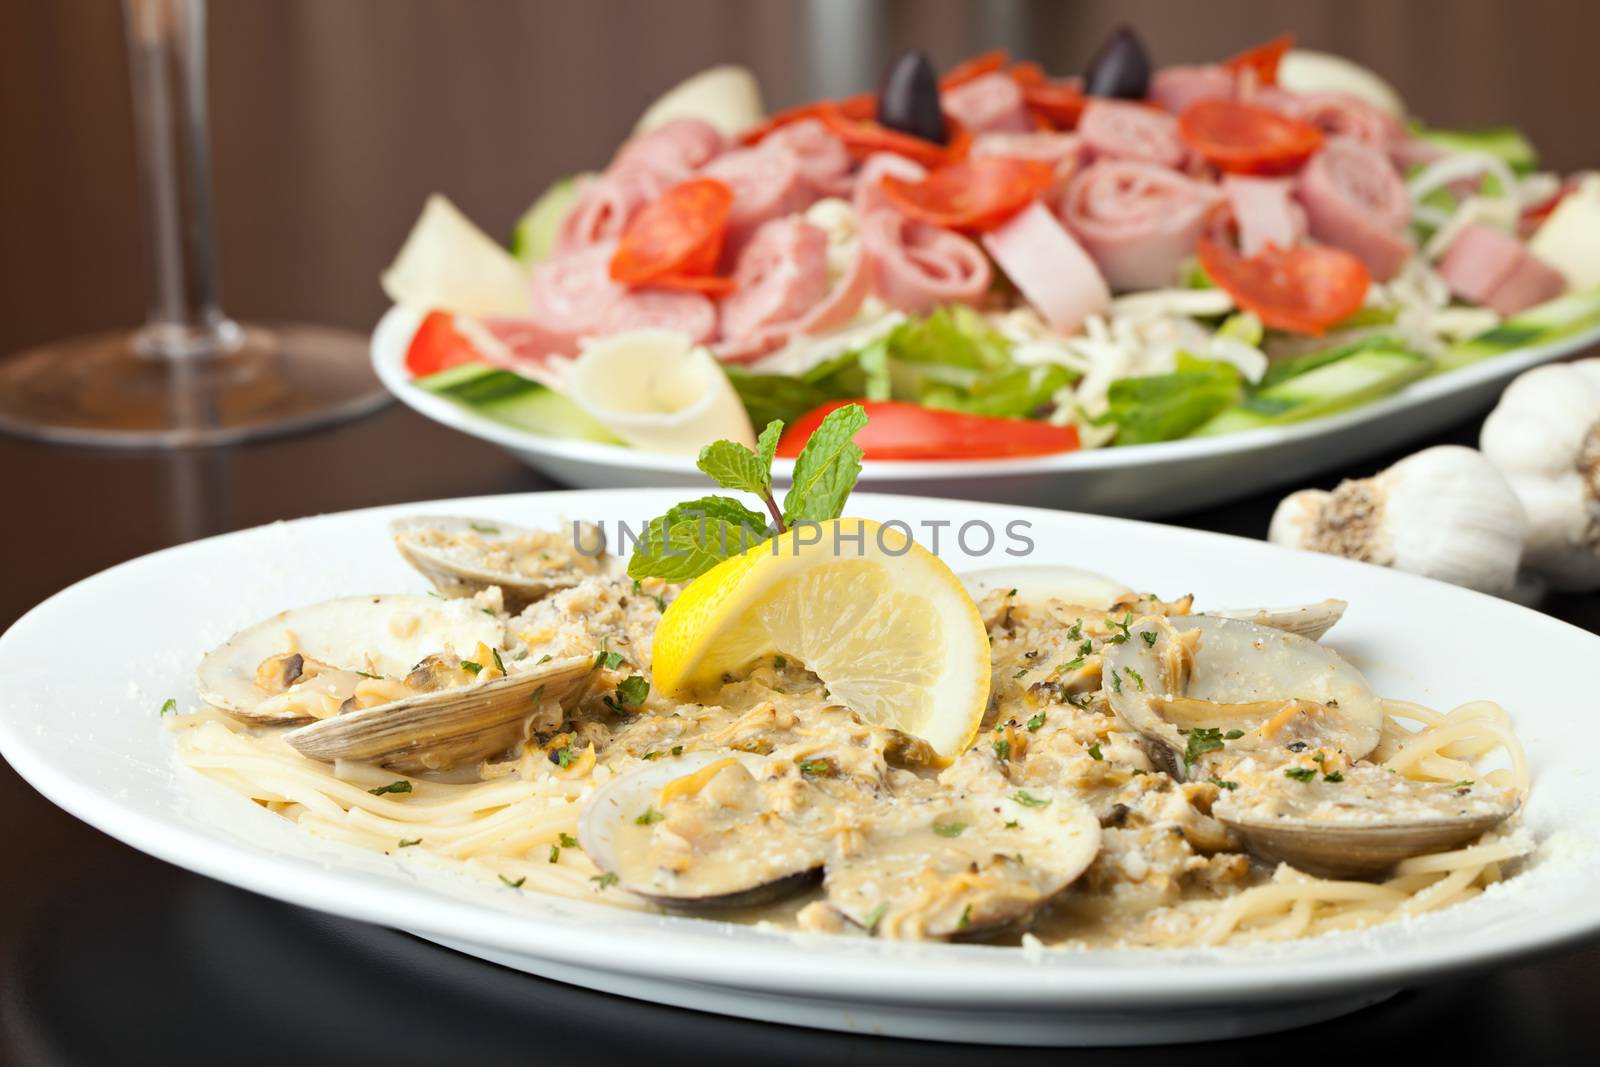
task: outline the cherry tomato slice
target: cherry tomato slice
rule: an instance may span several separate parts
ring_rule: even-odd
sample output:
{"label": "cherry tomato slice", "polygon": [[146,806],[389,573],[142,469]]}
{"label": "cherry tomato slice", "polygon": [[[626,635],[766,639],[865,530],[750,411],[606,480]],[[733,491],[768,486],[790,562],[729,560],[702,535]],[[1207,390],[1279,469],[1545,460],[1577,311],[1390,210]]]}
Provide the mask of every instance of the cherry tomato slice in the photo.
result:
{"label": "cherry tomato slice", "polygon": [[1002,223],[1046,191],[1054,181],[1054,169],[1044,161],[984,155],[939,168],[920,181],[909,181],[890,174],[883,178],[884,193],[906,216],[949,229],[980,232]]}
{"label": "cherry tomato slice", "polygon": [[828,413],[845,404],[858,403],[865,409],[869,422],[854,438],[868,460],[927,460],[976,459],[1044,455],[1076,450],[1080,443],[1076,428],[1034,421],[990,417],[924,407],[912,403],[892,401],[839,400],[815,408],[786,429],[775,453],[781,457],[795,457]]}
{"label": "cherry tomato slice", "polygon": [[638,212],[625,229],[609,266],[610,278],[625,285],[642,285],[671,274],[709,273],[718,257],[726,230],[733,197],[730,187],[718,181],[703,179],[691,179],[672,187]]}
{"label": "cherry tomato slice", "polygon": [[1033,61],[1022,61],[1013,65],[1008,72],[1012,79],[1020,86],[1041,85],[1047,82],[1048,78],[1041,65]]}
{"label": "cherry tomato slice", "polygon": [[432,311],[424,318],[409,344],[405,358],[405,366],[413,377],[424,377],[455,366],[483,361],[482,357],[468,338],[455,328],[455,315],[441,311]]}
{"label": "cherry tomato slice", "polygon": [[1035,115],[1044,117],[1055,129],[1070,130],[1077,126],[1087,102],[1077,82],[1054,82],[1041,81],[1037,83],[1022,83],[1024,102]]}
{"label": "cherry tomato slice", "polygon": [[1237,75],[1247,70],[1252,71],[1259,86],[1276,86],[1278,69],[1283,58],[1294,46],[1294,34],[1286,34],[1245,50],[1224,61],[1223,66]]}
{"label": "cherry tomato slice", "polygon": [[946,114],[947,143],[942,145],[880,125],[870,117],[860,118],[848,114],[838,103],[824,102],[818,114],[829,130],[841,139],[854,158],[863,158],[877,152],[889,152],[901,155],[930,168],[964,158],[971,144],[971,133]]}
{"label": "cherry tomato slice", "polygon": [[1358,311],[1362,306],[1372,278],[1359,258],[1333,246],[1304,246],[1286,250],[1271,245],[1249,258],[1218,242],[1202,237],[1196,246],[1201,267],[1213,282],[1230,294],[1239,306],[1255,313],[1266,326],[1315,336]]}
{"label": "cherry tomato slice", "polygon": [[1318,127],[1265,108],[1231,100],[1211,99],[1194,103],[1179,115],[1178,134],[1185,144],[1224,171],[1249,174],[1280,174],[1295,170],[1322,146],[1323,134]]}
{"label": "cherry tomato slice", "polygon": [[977,56],[958,64],[945,74],[939,81],[940,91],[949,91],[983,76],[1003,69],[1008,62],[1008,56],[1004,50],[994,50]]}

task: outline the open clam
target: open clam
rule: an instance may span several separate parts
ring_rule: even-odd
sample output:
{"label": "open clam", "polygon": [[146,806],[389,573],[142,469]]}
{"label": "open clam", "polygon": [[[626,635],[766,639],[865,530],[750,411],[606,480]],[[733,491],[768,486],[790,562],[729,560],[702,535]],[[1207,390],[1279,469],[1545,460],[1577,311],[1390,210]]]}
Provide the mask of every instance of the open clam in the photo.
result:
{"label": "open clam", "polygon": [[603,548],[603,535],[595,528],[579,524],[570,531],[540,531],[489,519],[431,515],[402,518],[391,523],[391,531],[397,550],[447,598],[469,597],[493,585],[501,588],[505,609],[513,614],[556,591],[576,585],[586,578],[609,572],[610,562]]}
{"label": "open clam", "polygon": [[835,805],[788,764],[747,753],[690,752],[626,773],[595,792],[587,801],[578,824],[578,839],[587,856],[603,870],[616,874],[621,888],[664,906],[689,910],[760,906],[790,897],[817,883],[827,856],[826,826],[834,817]]}
{"label": "open clam", "polygon": [[908,797],[875,813],[858,848],[828,864],[824,886],[829,902],[852,922],[884,937],[971,940],[1023,925],[1081,875],[1099,851],[1101,828],[1090,807],[1065,794],[1053,795],[1041,790],[1007,795],[930,793],[927,797]]}
{"label": "open clam", "polygon": [[1519,806],[1515,793],[1486,786],[1421,782],[1360,761],[1375,749],[1384,723],[1381,702],[1358,671],[1327,647],[1287,632],[1239,620],[1197,616],[1143,620],[1132,628],[1128,641],[1112,646],[1105,663],[1109,702],[1117,715],[1164,751],[1176,777],[1211,777],[1227,786],[1212,806],[1210,815],[1240,837],[1253,854],[1326,877],[1371,877],[1404,859],[1465,844],[1507,819]]}
{"label": "open clam", "polygon": [[[980,569],[959,575],[963,585],[975,600],[994,590],[1018,589],[1018,600],[1025,602],[1051,599],[1096,610],[1108,610],[1138,597],[1131,587],[1099,573],[1076,567],[1017,565]],[[1330,598],[1316,603],[1274,608],[1249,608],[1209,610],[1205,614],[1212,617],[1235,619],[1286,631],[1313,640],[1319,639],[1340,620],[1348,605],[1342,600]]]}
{"label": "open clam", "polygon": [[465,601],[398,595],[342,598],[284,612],[246,629],[204,657],[196,674],[201,699],[238,719],[255,725],[300,726],[284,738],[303,754],[322,760],[347,759],[374,762],[406,772],[441,770],[502,751],[520,739],[525,723],[536,713],[567,696],[589,676],[593,663],[588,656],[524,665],[501,658],[502,622]]}

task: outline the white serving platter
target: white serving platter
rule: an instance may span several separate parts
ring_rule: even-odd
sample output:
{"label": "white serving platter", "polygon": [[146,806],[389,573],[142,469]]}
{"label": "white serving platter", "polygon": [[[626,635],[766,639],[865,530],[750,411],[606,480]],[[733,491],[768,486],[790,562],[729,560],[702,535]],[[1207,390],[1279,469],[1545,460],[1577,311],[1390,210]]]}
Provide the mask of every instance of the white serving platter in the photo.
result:
{"label": "white serving platter", "polygon": [[[766,930],[710,920],[627,911],[491,886],[318,839],[178,765],[158,710],[167,697],[193,705],[192,671],[201,653],[244,625],[293,605],[356,592],[420,591],[425,585],[388,547],[387,523],[406,513],[471,514],[541,526],[580,519],[638,525],[681,497],[675,492],[642,490],[507,496],[364,510],[260,527],[157,552],[80,582],[39,605],[0,638],[0,751],[18,772],[61,808],[138,849],[191,870],[293,904],[407,930],[464,952],[549,978],[663,1004],[835,1030],[970,1042],[1041,1045],[1144,1044],[1237,1036],[1310,1023],[1369,1005],[1402,987],[1495,966],[1600,934],[1600,782],[1591,757],[1600,742],[1600,697],[1586,678],[1600,656],[1600,638],[1505,601],[1363,564],[1217,535],[1107,518],[935,499],[859,494],[852,513],[910,524],[926,544],[931,523],[944,523],[940,549],[956,571],[1015,562],[1091,566],[1146,590],[1196,594],[1198,606],[1293,603],[1339,595],[1352,605],[1328,641],[1365,670],[1380,692],[1445,708],[1475,697],[1498,700],[1511,712],[1530,755],[1535,785],[1524,824],[1543,844],[1527,869],[1475,899],[1431,915],[1315,940],[1220,949],[1047,951],[984,945],[906,944]],[[1034,545],[1024,560],[1005,556],[1012,522]],[[962,550],[961,526],[983,522],[1003,533],[989,548],[973,526]]]}
{"label": "white serving platter", "polygon": [[[1491,406],[1505,384],[1526,368],[1577,354],[1600,341],[1600,326],[1550,344],[1518,350],[1415,383],[1390,396],[1350,410],[1301,423],[1212,437],[1017,459],[942,461],[868,461],[858,483],[863,489],[1048,507],[1128,517],[1159,517],[1218,504],[1280,485],[1287,486],[1429,436]],[[385,314],[372,335],[371,358],[378,377],[403,403],[434,421],[495,444],[566,487],[598,489],[701,485],[704,481],[691,456],[648,453],[622,446],[545,437],[489,418],[412,385],[403,358],[422,315],[397,306]],[[774,474],[785,484],[793,461],[778,460]]]}

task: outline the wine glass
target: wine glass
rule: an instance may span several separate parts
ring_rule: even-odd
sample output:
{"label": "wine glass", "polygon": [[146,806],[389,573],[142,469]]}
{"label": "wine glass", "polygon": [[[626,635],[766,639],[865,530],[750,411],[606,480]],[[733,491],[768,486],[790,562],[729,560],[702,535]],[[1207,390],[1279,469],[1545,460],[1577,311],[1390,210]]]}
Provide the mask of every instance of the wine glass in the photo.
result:
{"label": "wine glass", "polygon": [[349,331],[309,324],[242,324],[226,316],[219,303],[207,130],[204,0],[122,0],[130,65],[150,293],[147,322],[142,328],[57,341],[0,360],[0,430],[49,441],[116,447],[170,448],[225,444],[303,430],[371,412],[390,399],[368,365],[365,338]]}

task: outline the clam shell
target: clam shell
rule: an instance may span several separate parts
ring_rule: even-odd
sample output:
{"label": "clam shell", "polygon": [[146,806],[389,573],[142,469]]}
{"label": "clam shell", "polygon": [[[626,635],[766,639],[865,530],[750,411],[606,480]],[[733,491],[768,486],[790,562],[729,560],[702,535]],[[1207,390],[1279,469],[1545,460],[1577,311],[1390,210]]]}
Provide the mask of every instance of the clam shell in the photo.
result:
{"label": "clam shell", "polygon": [[1271,862],[1283,861],[1308,874],[1332,878],[1367,878],[1383,874],[1404,859],[1466,845],[1509,818],[1517,809],[1516,802],[1509,802],[1499,811],[1441,818],[1372,824],[1333,824],[1316,820],[1283,818],[1256,819],[1229,815],[1224,804],[1213,806],[1213,817],[1240,835],[1252,853]]}
{"label": "clam shell", "polygon": [[593,671],[593,658],[584,656],[557,660],[481,684],[431,692],[318,720],[284,735],[287,742],[302,754],[321,761],[348,760],[374,763],[410,774],[446,770],[458,765],[496,755],[524,739],[524,724],[545,700],[565,700]]}
{"label": "clam shell", "polygon": [[559,590],[577,585],[590,574],[571,570],[536,576],[524,575],[472,560],[470,551],[454,550],[431,542],[436,535],[472,537],[494,546],[539,533],[525,527],[490,519],[432,515],[401,518],[391,524],[391,535],[400,554],[446,598],[466,598],[495,585],[501,588],[505,610],[513,614]]}
{"label": "clam shell", "polygon": [[1340,620],[1348,607],[1348,602],[1334,598],[1330,598],[1316,603],[1286,607],[1210,610],[1202,613],[1210,617],[1232,619],[1293,633],[1314,641],[1318,640]]}
{"label": "clam shell", "polygon": [[479,642],[498,648],[503,638],[503,624],[464,601],[447,601],[428,596],[372,595],[340,598],[285,611],[241,631],[203,658],[196,672],[196,688],[202,700],[236,718],[257,725],[287,725],[311,721],[312,715],[258,710],[270,695],[256,685],[255,670],[265,659],[288,652],[298,652],[332,666],[401,678],[423,657],[440,652],[470,653]]}
{"label": "clam shell", "polygon": [[734,758],[757,776],[768,773],[770,761],[750,753],[720,751],[692,751],[676,757],[668,756],[616,778],[589,797],[579,818],[578,839],[585,853],[601,870],[618,873],[621,887],[642,898],[667,907],[694,910],[752,907],[774,903],[804,891],[821,877],[824,850],[795,854],[791,863],[758,876],[747,869],[730,872],[735,876],[720,892],[692,893],[676,891],[662,879],[648,881],[628,874],[630,864],[623,862],[624,830],[654,803],[665,784],[725,759]]}
{"label": "clam shell", "polygon": [[960,574],[959,578],[971,597],[977,601],[990,591],[1016,589],[1023,599],[1053,598],[1071,604],[1105,610],[1134,592],[1130,587],[1109,577],[1090,570],[1068,566],[1015,565],[980,569]]}

